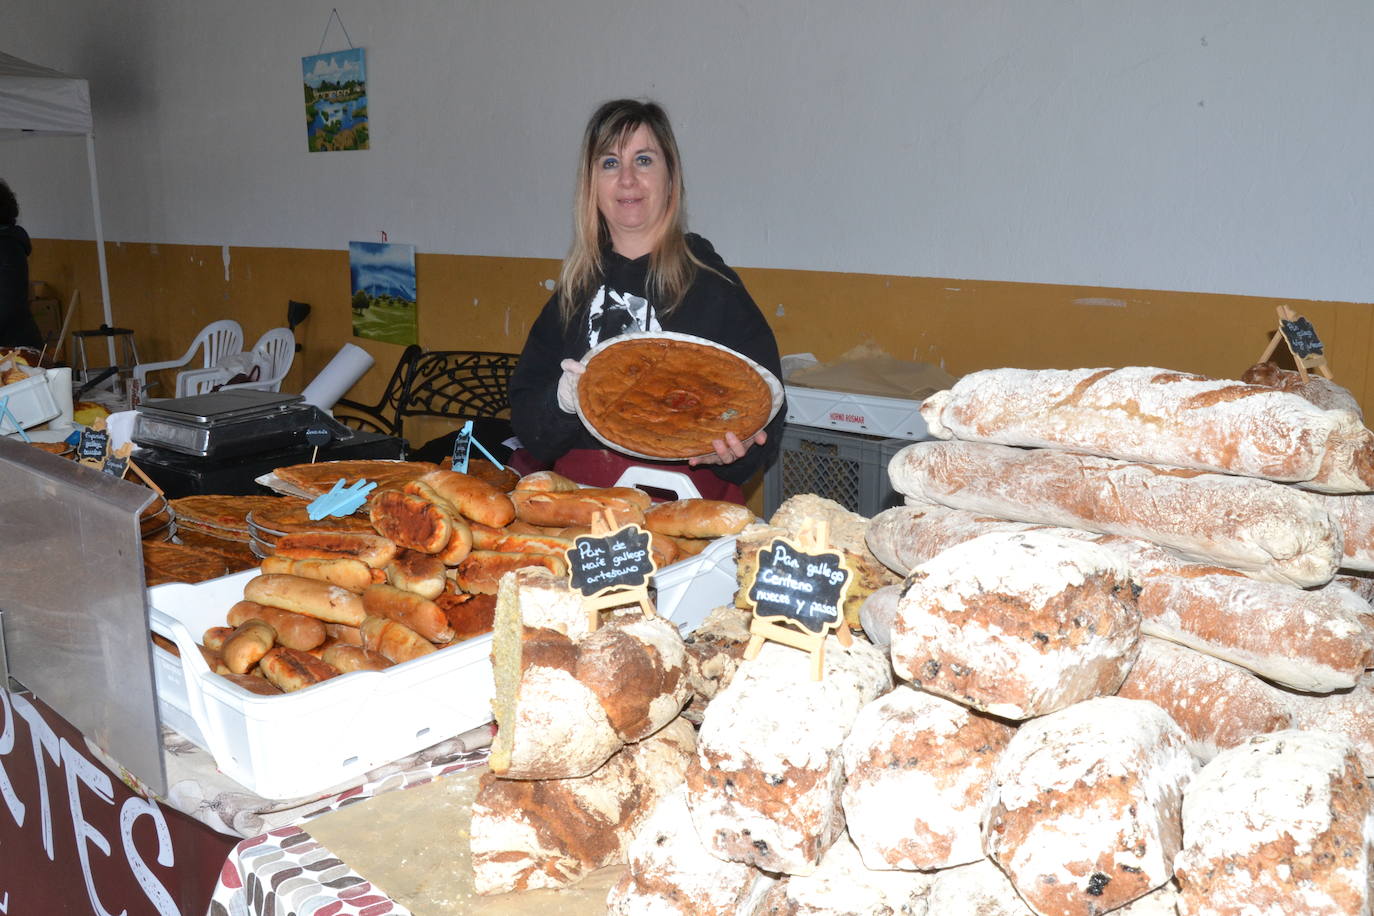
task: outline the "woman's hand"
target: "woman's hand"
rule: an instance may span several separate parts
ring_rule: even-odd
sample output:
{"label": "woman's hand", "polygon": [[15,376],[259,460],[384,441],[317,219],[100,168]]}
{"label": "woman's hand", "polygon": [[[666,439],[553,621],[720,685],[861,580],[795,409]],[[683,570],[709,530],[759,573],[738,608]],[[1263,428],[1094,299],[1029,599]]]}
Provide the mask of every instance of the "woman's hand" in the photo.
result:
{"label": "woman's hand", "polygon": [[735,433],[727,433],[724,439],[714,440],[712,444],[715,454],[689,459],[688,465],[692,467],[704,465],[720,465],[729,464],[744,457],[748,449],[756,445],[763,445],[767,439],[766,431],[761,431],[751,437],[742,441]]}
{"label": "woman's hand", "polygon": [[560,409],[568,414],[575,414],[577,402],[577,384],[586,367],[579,361],[571,359],[563,359],[560,364],[563,373],[559,380],[557,388],[557,402]]}

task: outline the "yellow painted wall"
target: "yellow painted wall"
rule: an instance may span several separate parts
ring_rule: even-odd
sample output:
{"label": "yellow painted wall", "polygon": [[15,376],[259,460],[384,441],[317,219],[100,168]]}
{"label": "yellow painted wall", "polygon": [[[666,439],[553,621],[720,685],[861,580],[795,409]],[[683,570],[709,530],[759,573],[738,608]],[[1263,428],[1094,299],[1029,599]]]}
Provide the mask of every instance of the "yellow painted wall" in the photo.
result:
{"label": "yellow painted wall", "polygon": [[[1275,327],[1275,308],[1288,300],[1214,294],[748,268],[738,272],[774,327],[782,353],[809,351],[828,361],[863,343],[875,344],[893,356],[942,363],[954,375],[996,366],[1049,367],[1152,365],[1225,377],[1238,375],[1262,353]],[[231,248],[226,269],[223,250],[208,246],[109,244],[107,250],[115,324],[134,328],[142,359],[149,361],[179,356],[200,326],[223,316],[240,320],[250,341],[267,328],[284,324],[288,299],[310,302],[314,311],[296,332],[304,347],[286,387],[300,389],[346,341],[365,347],[378,364],[351,394],[365,401],[380,391],[402,348],[351,337],[347,252],[309,249]],[[557,274],[556,260],[419,254],[417,258],[421,344],[430,349],[519,350],[530,322],[549,295],[545,284]],[[1312,320],[1325,344],[1333,373],[1365,404],[1373,403],[1374,311],[1368,303],[1303,301],[1294,306]],[[52,285],[65,304],[77,289],[81,300],[73,328],[95,328],[102,320],[93,243],[39,239],[31,259],[31,276]]]}

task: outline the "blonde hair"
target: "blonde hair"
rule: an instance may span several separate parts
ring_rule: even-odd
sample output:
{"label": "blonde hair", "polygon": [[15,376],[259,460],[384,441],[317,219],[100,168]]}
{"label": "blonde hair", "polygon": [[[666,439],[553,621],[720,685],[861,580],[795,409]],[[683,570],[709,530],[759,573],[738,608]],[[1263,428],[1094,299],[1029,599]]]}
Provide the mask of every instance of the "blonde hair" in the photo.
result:
{"label": "blonde hair", "polygon": [[684,184],[678,147],[665,110],[655,102],[620,99],[605,102],[594,112],[585,129],[580,151],[574,206],[574,239],[561,269],[557,288],[560,314],[564,327],[570,326],[582,303],[588,298],[603,272],[602,251],[609,241],[609,230],[598,208],[594,183],[598,159],[621,146],[640,126],[647,128],[660,148],[669,179],[669,197],[665,211],[663,232],[650,256],[646,291],[659,315],[667,316],[678,306],[700,267],[708,268],[690,251],[685,238]]}

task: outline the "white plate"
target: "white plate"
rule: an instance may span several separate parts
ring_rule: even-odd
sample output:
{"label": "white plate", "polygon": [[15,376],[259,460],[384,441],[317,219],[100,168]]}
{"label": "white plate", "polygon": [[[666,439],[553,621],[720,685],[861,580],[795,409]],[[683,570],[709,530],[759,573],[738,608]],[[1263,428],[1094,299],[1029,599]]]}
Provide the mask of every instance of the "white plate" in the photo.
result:
{"label": "white plate", "polygon": [[[725,352],[741,360],[755,370],[769,388],[772,398],[770,413],[760,429],[765,428],[777,414],[784,401],[784,388],[773,373],[750,358],[726,346],[704,338],[676,332],[633,332],[620,335],[600,342],[589,350],[581,361],[585,367],[603,349],[632,340],[643,339],[670,339],[708,346]],[[586,429],[603,444],[623,454],[653,461],[688,461],[695,457],[704,457],[713,453],[675,458],[640,453],[629,449],[605,437],[584,416],[579,398],[577,405],[577,414]]]}

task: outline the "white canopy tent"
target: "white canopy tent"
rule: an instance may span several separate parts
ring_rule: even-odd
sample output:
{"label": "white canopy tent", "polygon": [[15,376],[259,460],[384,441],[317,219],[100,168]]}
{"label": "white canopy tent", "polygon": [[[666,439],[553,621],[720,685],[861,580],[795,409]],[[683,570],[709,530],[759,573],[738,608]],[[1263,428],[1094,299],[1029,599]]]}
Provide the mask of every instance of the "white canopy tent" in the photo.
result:
{"label": "white canopy tent", "polygon": [[[88,80],[34,64],[0,52],[0,139],[17,139],[35,135],[85,136],[104,319],[105,325],[113,325],[97,176]],[[114,360],[113,343],[110,339],[110,359]]]}

